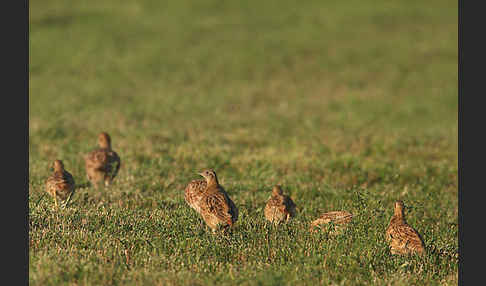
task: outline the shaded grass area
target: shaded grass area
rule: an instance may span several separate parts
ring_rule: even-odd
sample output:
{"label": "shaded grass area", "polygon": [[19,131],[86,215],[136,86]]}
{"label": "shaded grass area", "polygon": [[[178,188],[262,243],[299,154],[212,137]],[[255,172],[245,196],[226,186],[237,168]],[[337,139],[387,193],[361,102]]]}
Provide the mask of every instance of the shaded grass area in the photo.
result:
{"label": "shaded grass area", "polygon": [[[135,285],[240,284],[244,285],[321,284],[366,285],[457,284],[457,230],[457,3],[438,1],[376,1],[372,4],[360,1],[307,1],[297,4],[291,1],[242,2],[212,1],[197,3],[186,1],[100,1],[68,2],[50,0],[30,3],[29,124],[29,282],[34,285],[70,284],[75,285]],[[207,232],[199,217],[184,203],[183,188],[202,168],[212,167],[241,212],[237,225],[230,236],[218,237]],[[111,133],[114,148],[122,158],[122,168],[113,187],[98,192],[88,187],[81,155],[93,148],[100,130]],[[408,220],[424,237],[428,255],[409,258],[390,256],[383,239],[395,199],[403,199],[408,207]],[[44,179],[49,175],[48,164],[61,158],[79,186],[71,207],[55,212],[51,198],[44,195]],[[265,223],[262,210],[273,185],[279,183],[298,205],[298,216],[289,224],[277,228]],[[356,218],[341,236],[308,233],[309,222],[323,212],[342,209],[353,212]]]}

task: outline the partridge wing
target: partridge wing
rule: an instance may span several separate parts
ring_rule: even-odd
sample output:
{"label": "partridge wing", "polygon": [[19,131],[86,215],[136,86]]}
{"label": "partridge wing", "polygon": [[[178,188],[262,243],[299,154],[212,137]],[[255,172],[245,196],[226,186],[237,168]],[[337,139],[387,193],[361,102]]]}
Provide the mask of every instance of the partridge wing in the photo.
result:
{"label": "partridge wing", "polygon": [[109,151],[108,154],[107,162],[106,164],[107,168],[106,172],[109,173],[112,178],[114,178],[118,173],[121,166],[121,160],[119,156],[116,152],[112,151]]}
{"label": "partridge wing", "polygon": [[216,193],[209,194],[204,200],[203,199],[204,203],[201,207],[203,213],[211,214],[216,217],[220,221],[232,225],[233,223],[232,218],[230,212],[230,207],[223,193]]}
{"label": "partridge wing", "polygon": [[229,207],[229,212],[232,218],[232,223],[236,222],[239,213],[238,209],[227,193],[222,186],[219,186],[218,189],[224,196],[227,202],[227,204]]}
{"label": "partridge wing", "polygon": [[397,225],[392,227],[392,232],[390,233],[393,239],[396,239],[400,241],[404,244],[405,244],[413,246],[423,246],[423,242],[418,232],[410,226],[407,224],[400,224],[402,225]]}
{"label": "partridge wing", "polygon": [[85,156],[86,168],[100,170],[104,171],[108,162],[108,155],[105,149],[95,149],[89,153]]}
{"label": "partridge wing", "polygon": [[283,200],[283,204],[285,207],[286,212],[293,216],[295,214],[295,210],[296,206],[295,204],[289,196],[285,196]]}

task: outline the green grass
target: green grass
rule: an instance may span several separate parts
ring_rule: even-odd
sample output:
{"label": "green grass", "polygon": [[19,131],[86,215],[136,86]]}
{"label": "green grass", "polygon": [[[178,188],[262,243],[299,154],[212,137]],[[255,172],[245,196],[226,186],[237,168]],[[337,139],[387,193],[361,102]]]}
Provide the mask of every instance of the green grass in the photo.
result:
{"label": "green grass", "polygon": [[[316,285],[455,285],[458,281],[458,223],[457,2],[449,1],[258,1],[49,1],[30,1],[29,118],[29,282],[33,285],[237,285]],[[197,214],[184,203],[183,188],[192,179],[201,178],[195,173],[207,167],[215,169],[222,184],[241,211],[233,234],[218,238],[206,230]],[[114,148],[122,157],[122,168],[113,187],[98,191],[83,186],[87,183],[82,155],[95,146],[97,132],[110,132]],[[383,236],[396,198],[406,201],[408,222],[422,234],[429,252],[423,257],[396,257],[389,254]],[[55,159],[62,159],[79,186],[70,208],[55,212],[52,199],[44,194],[44,182],[49,173],[48,165]],[[276,228],[264,223],[263,208],[273,185],[279,183],[298,205],[299,215],[289,224]],[[342,235],[309,234],[309,223],[322,212],[345,209],[358,216]]]}

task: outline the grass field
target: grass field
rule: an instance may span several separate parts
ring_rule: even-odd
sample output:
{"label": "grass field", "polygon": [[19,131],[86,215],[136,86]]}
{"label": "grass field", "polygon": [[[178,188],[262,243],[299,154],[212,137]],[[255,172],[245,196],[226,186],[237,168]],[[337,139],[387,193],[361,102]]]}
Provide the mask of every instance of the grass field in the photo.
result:
{"label": "grass field", "polygon": [[[74,1],[30,1],[29,68],[29,279],[31,285],[300,285],[455,285],[458,281],[458,99],[457,2],[453,1],[289,1]],[[221,183],[241,211],[233,234],[220,237],[207,232],[198,215],[184,203],[184,186],[204,168],[215,168]],[[111,133],[114,149],[122,157],[122,168],[112,188],[96,191],[88,186],[82,155],[96,146],[96,135],[103,130]],[[423,257],[398,257],[390,255],[383,237],[397,199],[406,201],[408,222],[422,234],[428,253]],[[52,160],[61,158],[79,186],[70,207],[56,212],[52,199],[44,194],[44,183]],[[264,221],[263,208],[273,185],[279,183],[298,205],[298,215],[290,224],[274,227]],[[357,215],[343,234],[333,236],[324,231],[314,234],[308,233],[309,222],[323,212],[344,209]]]}

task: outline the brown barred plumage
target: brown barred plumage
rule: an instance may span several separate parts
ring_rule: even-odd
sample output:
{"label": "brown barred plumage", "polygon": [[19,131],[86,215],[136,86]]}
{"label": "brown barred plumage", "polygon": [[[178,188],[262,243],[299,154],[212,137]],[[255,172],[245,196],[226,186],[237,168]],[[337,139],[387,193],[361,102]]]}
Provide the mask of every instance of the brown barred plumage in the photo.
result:
{"label": "brown barred plumage", "polygon": [[110,185],[118,173],[121,166],[121,160],[117,153],[111,149],[111,138],[107,133],[103,132],[98,135],[98,148],[92,151],[85,155],[85,167],[87,175],[88,180],[97,188],[100,182],[104,182],[105,187],[106,186]]}
{"label": "brown barred plumage", "polygon": [[[319,218],[311,222],[310,230],[311,232],[315,232],[317,227],[323,224],[328,224],[331,222],[338,225],[343,225],[348,223],[352,220],[353,214],[349,212],[345,211],[330,211],[332,212],[327,212],[322,214]],[[340,230],[340,228],[339,228],[335,230]]]}
{"label": "brown barred plumage", "polygon": [[187,204],[197,212],[199,213],[200,212],[200,208],[199,203],[207,186],[207,184],[205,180],[193,180],[186,186],[185,190],[184,197]]}
{"label": "brown barred plumage", "polygon": [[272,222],[277,224],[285,221],[286,223],[290,218],[295,216],[296,212],[296,205],[289,196],[283,194],[283,191],[279,185],[275,185],[272,190],[272,194],[268,200],[266,205],[264,209],[264,214],[266,219]]}
{"label": "brown barred plumage", "polygon": [[386,230],[386,238],[390,246],[390,250],[392,254],[413,254],[411,253],[423,254],[425,251],[425,246],[422,239],[417,231],[407,224],[404,215],[404,205],[402,201],[396,201],[394,208],[394,214],[391,219],[389,225]]}
{"label": "brown barred plumage", "polygon": [[201,198],[198,205],[200,214],[208,226],[214,231],[221,227],[225,228],[232,227],[237,220],[238,216],[238,210],[237,208],[226,192],[219,184],[216,174],[213,170],[206,170],[199,174],[206,179],[206,187],[202,194]]}
{"label": "brown barred plumage", "polygon": [[74,193],[75,187],[75,182],[73,177],[68,171],[64,169],[64,163],[60,160],[55,160],[53,164],[54,171],[53,174],[48,177],[45,184],[46,188],[46,192],[53,197],[56,207],[58,206],[58,200],[67,204]]}

